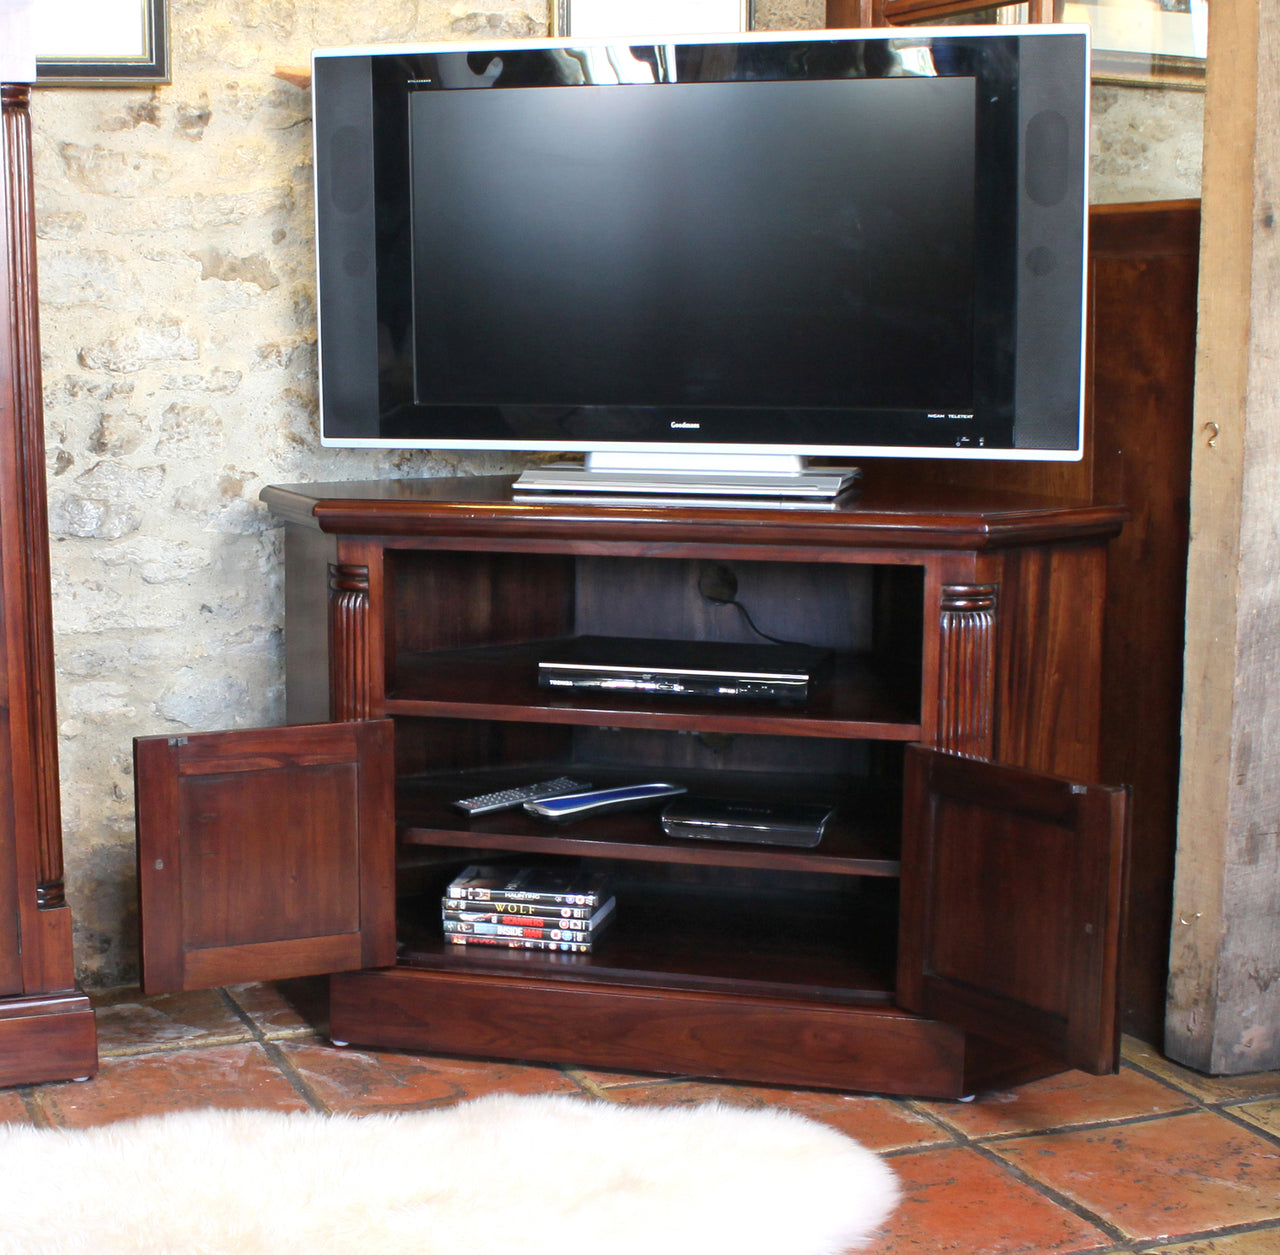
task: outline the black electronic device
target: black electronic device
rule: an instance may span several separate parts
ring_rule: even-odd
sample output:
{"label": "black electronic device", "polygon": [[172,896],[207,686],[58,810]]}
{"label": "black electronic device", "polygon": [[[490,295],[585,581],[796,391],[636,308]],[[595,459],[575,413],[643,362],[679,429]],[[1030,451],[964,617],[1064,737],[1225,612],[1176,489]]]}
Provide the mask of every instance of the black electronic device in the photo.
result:
{"label": "black electronic device", "polygon": [[517,808],[528,802],[573,793],[579,793],[591,787],[589,783],[566,777],[560,777],[553,779],[519,786],[453,801],[452,805],[472,818]]}
{"label": "black electronic device", "polygon": [[687,795],[667,805],[660,816],[664,834],[675,838],[776,845],[809,848],[819,845],[835,808],[829,805],[791,802],[768,804]]}
{"label": "black electronic device", "polygon": [[538,684],[545,688],[691,697],[803,702],[831,665],[830,651],[799,645],[583,636],[555,644],[538,664]]}
{"label": "black electronic device", "polygon": [[578,490],[634,489],[632,472],[657,475],[660,494],[681,484],[710,501],[714,475],[765,475],[765,492],[805,492],[802,461],[890,456],[1077,461],[1081,455],[1090,62],[1088,27],[987,25],[613,39],[553,39],[318,50],[313,63],[321,434],[325,445],[584,452],[593,471],[622,475],[622,485],[584,479]]}

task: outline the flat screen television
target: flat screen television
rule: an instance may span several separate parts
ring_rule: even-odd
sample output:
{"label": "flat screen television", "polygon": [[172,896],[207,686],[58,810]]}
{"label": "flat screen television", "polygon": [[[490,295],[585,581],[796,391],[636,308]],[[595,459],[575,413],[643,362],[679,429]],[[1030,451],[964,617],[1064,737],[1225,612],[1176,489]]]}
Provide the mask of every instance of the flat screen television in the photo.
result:
{"label": "flat screen television", "polygon": [[879,456],[1071,460],[1081,457],[1089,63],[1085,28],[988,26],[614,40],[564,39],[318,50],[313,71],[322,443],[341,446],[582,452],[594,469],[795,473],[809,459],[848,462]]}

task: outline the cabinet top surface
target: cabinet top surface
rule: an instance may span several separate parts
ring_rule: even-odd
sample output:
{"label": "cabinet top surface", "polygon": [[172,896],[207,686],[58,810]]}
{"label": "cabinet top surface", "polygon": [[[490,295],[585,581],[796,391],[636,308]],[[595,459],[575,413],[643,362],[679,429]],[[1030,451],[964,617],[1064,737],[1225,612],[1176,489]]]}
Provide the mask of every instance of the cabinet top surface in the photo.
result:
{"label": "cabinet top surface", "polygon": [[641,505],[605,505],[575,501],[571,493],[533,502],[513,499],[511,476],[474,476],[280,485],[267,486],[260,495],[275,516],[338,535],[541,537],[588,538],[598,540],[734,541],[751,544],[778,543],[981,549],[1112,536],[1120,530],[1127,513],[1119,506],[1065,505],[1019,495],[957,488],[931,488],[914,498],[878,487],[872,478],[858,494],[834,507],[778,508],[767,505],[694,506],[669,500]]}

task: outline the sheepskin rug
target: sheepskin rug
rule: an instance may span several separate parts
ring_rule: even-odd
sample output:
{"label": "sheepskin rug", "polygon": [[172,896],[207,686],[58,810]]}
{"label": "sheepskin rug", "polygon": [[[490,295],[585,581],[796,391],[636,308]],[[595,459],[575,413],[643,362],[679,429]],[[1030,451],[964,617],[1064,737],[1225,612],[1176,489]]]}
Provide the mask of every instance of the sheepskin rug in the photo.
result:
{"label": "sheepskin rug", "polygon": [[881,1160],[847,1136],[789,1112],[725,1107],[627,1107],[577,1098],[497,1096],[441,1110],[357,1117],[209,1110],[175,1113],[77,1131],[0,1125],[0,1253],[17,1255],[493,1255],[538,1251],[610,1255],[838,1255],[864,1242],[890,1213],[899,1195],[894,1176]]}

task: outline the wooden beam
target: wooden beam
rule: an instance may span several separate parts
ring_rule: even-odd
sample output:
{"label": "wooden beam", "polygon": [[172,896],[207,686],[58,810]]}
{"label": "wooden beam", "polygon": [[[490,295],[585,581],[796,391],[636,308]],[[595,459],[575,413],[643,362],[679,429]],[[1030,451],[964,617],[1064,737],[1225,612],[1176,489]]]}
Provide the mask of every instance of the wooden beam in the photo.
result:
{"label": "wooden beam", "polygon": [[1280,325],[1274,302],[1280,283],[1280,127],[1280,0],[1244,0],[1215,7],[1207,82],[1202,234],[1178,853],[1173,916],[1166,1050],[1173,1058],[1206,1072],[1232,1074],[1280,1067],[1280,582],[1280,531],[1276,526],[1275,486],[1280,480]]}

